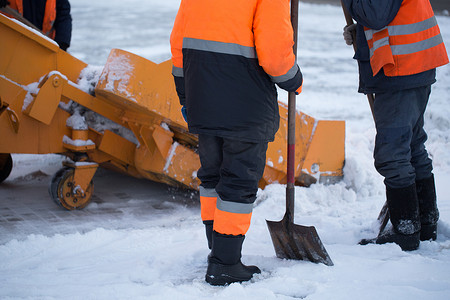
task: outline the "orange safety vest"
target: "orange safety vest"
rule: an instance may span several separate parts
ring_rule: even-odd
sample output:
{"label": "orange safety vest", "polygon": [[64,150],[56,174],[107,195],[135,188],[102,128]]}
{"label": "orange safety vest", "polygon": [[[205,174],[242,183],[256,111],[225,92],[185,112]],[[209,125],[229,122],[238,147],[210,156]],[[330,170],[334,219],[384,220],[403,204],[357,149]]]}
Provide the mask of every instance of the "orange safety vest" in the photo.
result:
{"label": "orange safety vest", "polygon": [[[55,35],[55,31],[53,27],[56,17],[56,0],[47,0],[46,3],[44,18],[42,26],[42,33],[43,33],[50,38],[54,39]],[[23,4],[22,0],[10,0],[10,4],[9,6],[17,11],[22,15],[23,15]]]}
{"label": "orange safety vest", "polygon": [[379,30],[374,30],[369,28],[365,28],[365,34],[370,50],[370,62],[374,76],[383,68],[385,75],[390,76],[400,76],[416,74],[447,64],[449,61],[440,31],[429,0],[403,0],[402,4],[394,20],[387,26]]}

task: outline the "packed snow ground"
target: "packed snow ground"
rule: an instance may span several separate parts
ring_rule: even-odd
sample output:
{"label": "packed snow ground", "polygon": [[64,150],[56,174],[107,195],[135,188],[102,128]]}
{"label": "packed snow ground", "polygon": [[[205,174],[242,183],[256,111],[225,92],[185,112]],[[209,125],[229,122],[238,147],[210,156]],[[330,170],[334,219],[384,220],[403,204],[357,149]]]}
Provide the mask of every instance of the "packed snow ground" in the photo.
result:
{"label": "packed snow ground", "polygon": [[[375,131],[366,98],[356,92],[358,79],[356,63],[352,59],[352,48],[345,45],[342,37],[343,17],[340,7],[300,3],[299,63],[304,74],[304,91],[297,99],[297,108],[318,119],[337,119],[346,121],[346,162],[343,181],[332,186],[314,185],[309,188],[296,187],[295,224],[315,226],[334,263],[333,267],[301,261],[289,261],[276,258],[265,220],[281,220],[284,213],[285,185],[273,184],[258,193],[251,226],[244,244],[243,262],[258,265],[263,271],[250,282],[222,287],[213,287],[203,282],[208,252],[198,206],[185,207],[183,203],[166,215],[148,216],[148,221],[125,219],[120,229],[102,228],[104,222],[92,223],[90,230],[72,234],[54,234],[50,232],[10,240],[0,246],[0,299],[308,299],[449,299],[450,291],[450,121],[450,66],[439,68],[426,115],[426,129],[429,135],[427,146],[434,163],[440,213],[437,242],[422,242],[417,252],[403,252],[395,244],[358,246],[359,239],[376,235],[376,217],[384,202],[384,188],[381,177],[374,170],[372,158]],[[169,35],[180,0],[121,1],[117,0],[71,1],[74,23],[72,46],[69,52],[91,65],[103,66],[111,48],[122,48],[159,63],[170,58]],[[34,157],[27,155],[14,155],[16,168],[7,182],[20,178],[27,180],[26,174],[42,169],[42,163],[30,164]],[[450,17],[437,17],[448,50],[450,48]],[[59,165],[59,156],[45,156],[52,169]],[[107,204],[92,203],[97,211]],[[286,93],[280,91],[280,99],[286,99]],[[110,189],[122,189],[119,184]]]}

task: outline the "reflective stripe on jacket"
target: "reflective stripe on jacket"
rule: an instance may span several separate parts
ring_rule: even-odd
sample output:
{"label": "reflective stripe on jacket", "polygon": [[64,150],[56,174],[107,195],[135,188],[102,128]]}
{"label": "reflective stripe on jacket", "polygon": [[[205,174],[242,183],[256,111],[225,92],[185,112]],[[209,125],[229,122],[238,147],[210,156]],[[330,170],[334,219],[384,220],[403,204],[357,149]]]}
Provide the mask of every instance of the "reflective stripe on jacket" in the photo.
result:
{"label": "reflective stripe on jacket", "polygon": [[387,76],[402,76],[416,74],[447,64],[449,61],[439,28],[431,6],[428,0],[404,0],[396,16],[390,24],[382,29],[376,30],[365,28],[365,34],[370,50],[370,62],[374,76],[383,68],[384,72]]}
{"label": "reflective stripe on jacket", "polygon": [[[55,35],[55,31],[53,27],[56,17],[56,0],[47,0],[46,3],[45,12],[42,27],[42,33],[43,33],[50,38],[54,39]],[[11,8],[16,10],[17,11],[22,15],[23,15],[23,4],[22,0],[10,0],[10,6]]]}
{"label": "reflective stripe on jacket", "polygon": [[254,141],[272,141],[279,125],[279,115],[275,83],[289,91],[301,91],[302,77],[293,52],[293,33],[290,17],[289,0],[182,0],[171,35],[171,45],[174,77],[181,104],[186,105],[189,128],[192,133],[201,133]]}

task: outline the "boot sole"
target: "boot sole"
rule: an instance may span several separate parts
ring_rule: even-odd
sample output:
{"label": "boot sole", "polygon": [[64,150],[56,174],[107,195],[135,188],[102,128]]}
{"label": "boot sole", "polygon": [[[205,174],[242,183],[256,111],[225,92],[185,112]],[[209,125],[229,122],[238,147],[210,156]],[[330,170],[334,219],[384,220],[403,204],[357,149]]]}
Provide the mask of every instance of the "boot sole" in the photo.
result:
{"label": "boot sole", "polygon": [[212,285],[227,285],[236,282],[240,283],[251,280],[254,274],[257,274],[261,272],[260,269],[255,266],[246,266],[239,262],[238,264],[229,266],[216,263],[210,261],[208,267],[207,272],[205,277],[205,281]]}
{"label": "boot sole", "polygon": [[396,235],[383,235],[376,238],[370,239],[364,239],[359,242],[360,245],[376,244],[380,245],[390,243],[394,243],[400,246],[403,251],[412,251],[417,250],[420,244],[419,233],[407,236],[405,235],[403,236],[398,234]]}
{"label": "boot sole", "polygon": [[224,275],[218,276],[212,276],[206,275],[205,277],[205,281],[211,285],[216,286],[223,286],[228,285],[232,283],[241,283],[247,281],[248,281],[252,278],[248,279],[241,279],[230,276]]}

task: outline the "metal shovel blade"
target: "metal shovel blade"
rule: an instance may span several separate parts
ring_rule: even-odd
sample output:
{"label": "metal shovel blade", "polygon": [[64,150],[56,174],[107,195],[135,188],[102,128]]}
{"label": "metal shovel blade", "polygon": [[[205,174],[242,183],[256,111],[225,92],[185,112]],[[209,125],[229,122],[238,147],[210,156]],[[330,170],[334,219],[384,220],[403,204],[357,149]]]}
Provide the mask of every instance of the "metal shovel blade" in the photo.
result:
{"label": "metal shovel blade", "polygon": [[380,236],[383,232],[390,218],[388,206],[386,201],[381,210],[377,219],[380,224],[380,226],[378,236]]}
{"label": "metal shovel blade", "polygon": [[285,217],[281,221],[277,222],[266,220],[273,243],[277,257],[280,258],[285,259],[308,260],[315,263],[322,263],[328,266],[332,266],[334,265],[319,237],[316,230],[313,226],[308,227],[295,224],[287,221]]}

